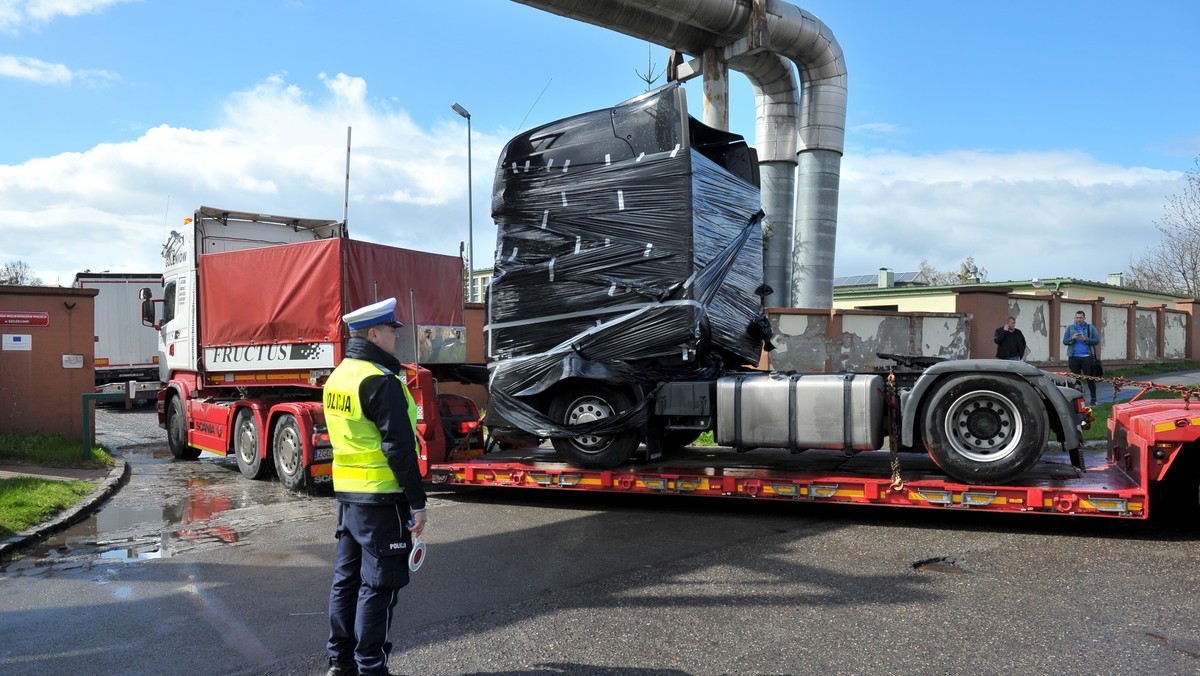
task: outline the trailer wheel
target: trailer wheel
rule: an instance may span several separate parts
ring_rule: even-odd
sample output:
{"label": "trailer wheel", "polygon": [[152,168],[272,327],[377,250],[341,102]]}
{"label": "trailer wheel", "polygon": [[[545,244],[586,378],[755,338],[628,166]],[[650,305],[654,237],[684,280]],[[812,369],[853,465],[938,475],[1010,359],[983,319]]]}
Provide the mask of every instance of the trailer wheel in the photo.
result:
{"label": "trailer wheel", "polygon": [[306,485],[307,474],[303,462],[303,444],[298,424],[292,414],[281,414],[274,426],[271,445],[275,471],[282,485],[289,490],[298,491]]}
{"label": "trailer wheel", "polygon": [[[576,425],[604,419],[621,413],[633,405],[632,397],[625,390],[599,383],[569,385],[556,393],[549,407],[549,415],[554,421],[568,425]],[[609,469],[625,463],[640,443],[641,435],[639,430],[632,430],[613,435],[582,435],[574,437],[551,439],[557,453],[573,466],[592,469]]]}
{"label": "trailer wheel", "polygon": [[174,458],[182,460],[195,460],[200,456],[201,451],[187,444],[187,422],[181,396],[173,396],[169,401],[167,409],[166,422],[168,437],[168,446]]}
{"label": "trailer wheel", "polygon": [[260,432],[257,419],[252,410],[248,408],[241,408],[235,417],[233,433],[233,445],[238,466],[243,475],[251,479],[259,479],[265,477],[269,466],[264,465],[260,452]]}
{"label": "trailer wheel", "polygon": [[1038,396],[1027,383],[1009,377],[987,374],[967,374],[953,377],[936,386],[924,415],[924,441],[926,449],[937,465],[949,476],[965,483],[980,484],[999,484],[1013,480],[1030,468],[1040,456],[1048,439],[1047,414]]}

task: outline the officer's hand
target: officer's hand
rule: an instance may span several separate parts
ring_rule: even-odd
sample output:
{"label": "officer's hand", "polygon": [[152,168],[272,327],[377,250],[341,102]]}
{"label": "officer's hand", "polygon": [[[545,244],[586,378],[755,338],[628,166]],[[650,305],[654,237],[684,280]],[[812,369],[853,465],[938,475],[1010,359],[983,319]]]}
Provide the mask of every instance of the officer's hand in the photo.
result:
{"label": "officer's hand", "polygon": [[425,510],[414,510],[412,514],[412,520],[408,523],[408,528],[414,537],[421,537],[427,523],[427,514]]}

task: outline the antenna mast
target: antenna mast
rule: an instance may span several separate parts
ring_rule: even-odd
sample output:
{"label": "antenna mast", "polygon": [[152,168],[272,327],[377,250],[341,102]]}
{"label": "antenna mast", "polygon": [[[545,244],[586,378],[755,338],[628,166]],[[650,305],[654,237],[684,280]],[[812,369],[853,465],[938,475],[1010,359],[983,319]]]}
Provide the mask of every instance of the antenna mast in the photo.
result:
{"label": "antenna mast", "polygon": [[348,199],[350,176],[351,133],[352,129],[349,125],[347,128],[346,157],[345,182],[342,227],[342,237],[348,237]]}

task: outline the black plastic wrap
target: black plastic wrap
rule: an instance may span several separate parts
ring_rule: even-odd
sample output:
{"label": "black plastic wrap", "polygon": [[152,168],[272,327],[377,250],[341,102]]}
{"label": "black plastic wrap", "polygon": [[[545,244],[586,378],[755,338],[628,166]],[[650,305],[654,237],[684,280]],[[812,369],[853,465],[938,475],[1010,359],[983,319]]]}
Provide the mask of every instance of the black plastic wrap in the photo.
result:
{"label": "black plastic wrap", "polygon": [[556,436],[554,426],[517,400],[545,391],[565,377],[586,377],[618,383],[649,383],[713,370],[713,364],[757,363],[762,349],[761,319],[762,249],[760,202],[754,153],[739,136],[708,128],[687,116],[680,87],[669,85],[610,109],[587,113],[540,127],[512,140],[501,154],[494,186],[493,216],[498,227],[495,275],[489,289],[487,339],[492,409],[521,428],[545,436]]}

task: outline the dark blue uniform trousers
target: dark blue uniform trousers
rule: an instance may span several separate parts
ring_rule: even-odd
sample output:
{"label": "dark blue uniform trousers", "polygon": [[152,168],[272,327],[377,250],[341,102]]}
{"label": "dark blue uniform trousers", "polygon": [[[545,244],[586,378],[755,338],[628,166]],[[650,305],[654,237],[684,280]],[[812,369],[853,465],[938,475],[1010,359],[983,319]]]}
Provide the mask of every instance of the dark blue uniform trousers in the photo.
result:
{"label": "dark blue uniform trousers", "polygon": [[406,504],[382,505],[364,505],[338,502],[337,555],[329,606],[331,629],[327,650],[332,662],[348,667],[356,664],[360,674],[387,673],[387,661],[391,646],[387,636],[400,588],[409,582],[408,555],[411,549],[411,535],[405,526],[411,517]]}

